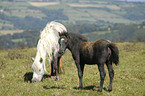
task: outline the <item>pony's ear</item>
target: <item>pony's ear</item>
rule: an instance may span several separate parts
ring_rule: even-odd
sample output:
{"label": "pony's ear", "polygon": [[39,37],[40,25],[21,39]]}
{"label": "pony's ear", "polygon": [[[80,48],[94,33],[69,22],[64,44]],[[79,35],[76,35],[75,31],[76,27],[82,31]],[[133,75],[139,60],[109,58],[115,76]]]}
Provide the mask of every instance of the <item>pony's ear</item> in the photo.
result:
{"label": "pony's ear", "polygon": [[60,37],[61,37],[61,33],[59,32],[58,32]]}
{"label": "pony's ear", "polygon": [[35,59],[32,57],[31,56],[31,60],[34,62]]}

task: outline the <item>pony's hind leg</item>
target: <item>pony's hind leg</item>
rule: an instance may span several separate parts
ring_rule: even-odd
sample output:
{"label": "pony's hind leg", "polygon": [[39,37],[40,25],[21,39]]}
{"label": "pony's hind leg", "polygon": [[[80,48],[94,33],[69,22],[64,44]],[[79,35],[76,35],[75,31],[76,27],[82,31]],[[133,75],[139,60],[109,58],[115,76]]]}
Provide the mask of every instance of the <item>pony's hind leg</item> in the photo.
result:
{"label": "pony's hind leg", "polygon": [[98,68],[100,73],[100,80],[101,78],[100,83],[100,88],[97,90],[100,92],[102,92],[104,81],[106,74],[104,67],[104,64],[98,64]]}
{"label": "pony's hind leg", "polygon": [[112,62],[111,61],[107,61],[107,63],[106,63],[109,73],[110,80],[110,84],[108,90],[109,92],[112,91],[112,86],[114,74],[114,71],[112,66]]}
{"label": "pony's hind leg", "polygon": [[64,73],[62,65],[62,59],[61,61],[62,56],[60,56],[59,58],[58,56],[57,64],[58,68],[58,72],[59,74]]}

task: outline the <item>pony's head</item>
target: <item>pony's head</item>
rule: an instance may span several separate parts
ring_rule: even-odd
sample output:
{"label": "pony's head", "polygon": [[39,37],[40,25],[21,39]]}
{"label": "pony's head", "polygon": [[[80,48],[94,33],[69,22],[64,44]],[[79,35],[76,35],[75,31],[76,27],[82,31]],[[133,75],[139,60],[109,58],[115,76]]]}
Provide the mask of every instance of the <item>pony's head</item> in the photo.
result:
{"label": "pony's head", "polygon": [[32,59],[33,61],[32,69],[33,71],[33,75],[32,82],[39,81],[41,81],[44,74],[46,70],[45,67],[45,62],[46,54],[46,50],[43,45],[41,38],[38,42],[37,49],[36,57]]}
{"label": "pony's head", "polygon": [[[36,58],[32,60],[34,60],[32,67],[33,73],[32,83],[33,82],[38,81],[41,81],[43,76],[45,72],[44,66],[45,64],[44,65],[45,61],[44,62],[45,58],[46,57],[40,55],[43,54],[43,53],[40,54],[41,49],[40,51],[39,49],[37,52]],[[43,51],[44,50],[42,50],[42,51]],[[46,53],[44,53],[44,54],[45,54]]]}
{"label": "pony's head", "polygon": [[44,74],[43,62],[42,64],[43,60],[41,57],[39,61],[35,60],[32,66],[33,74],[32,82],[39,81],[41,81]]}

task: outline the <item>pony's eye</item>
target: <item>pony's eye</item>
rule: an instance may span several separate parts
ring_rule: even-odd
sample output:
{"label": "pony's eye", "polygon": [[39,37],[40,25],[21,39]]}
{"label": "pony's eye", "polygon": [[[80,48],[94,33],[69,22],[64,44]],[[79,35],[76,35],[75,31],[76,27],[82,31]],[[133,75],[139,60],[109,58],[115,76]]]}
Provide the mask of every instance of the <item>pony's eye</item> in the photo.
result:
{"label": "pony's eye", "polygon": [[44,62],[43,61],[42,57],[41,59],[40,57],[40,63]]}

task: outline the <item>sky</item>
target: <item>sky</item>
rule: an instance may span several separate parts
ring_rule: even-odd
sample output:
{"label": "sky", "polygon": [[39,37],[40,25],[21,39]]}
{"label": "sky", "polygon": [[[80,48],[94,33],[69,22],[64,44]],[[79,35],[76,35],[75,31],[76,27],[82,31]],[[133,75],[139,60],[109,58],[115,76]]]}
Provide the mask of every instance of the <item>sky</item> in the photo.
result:
{"label": "sky", "polygon": [[140,2],[145,2],[145,0],[119,0],[122,1],[129,1]]}

